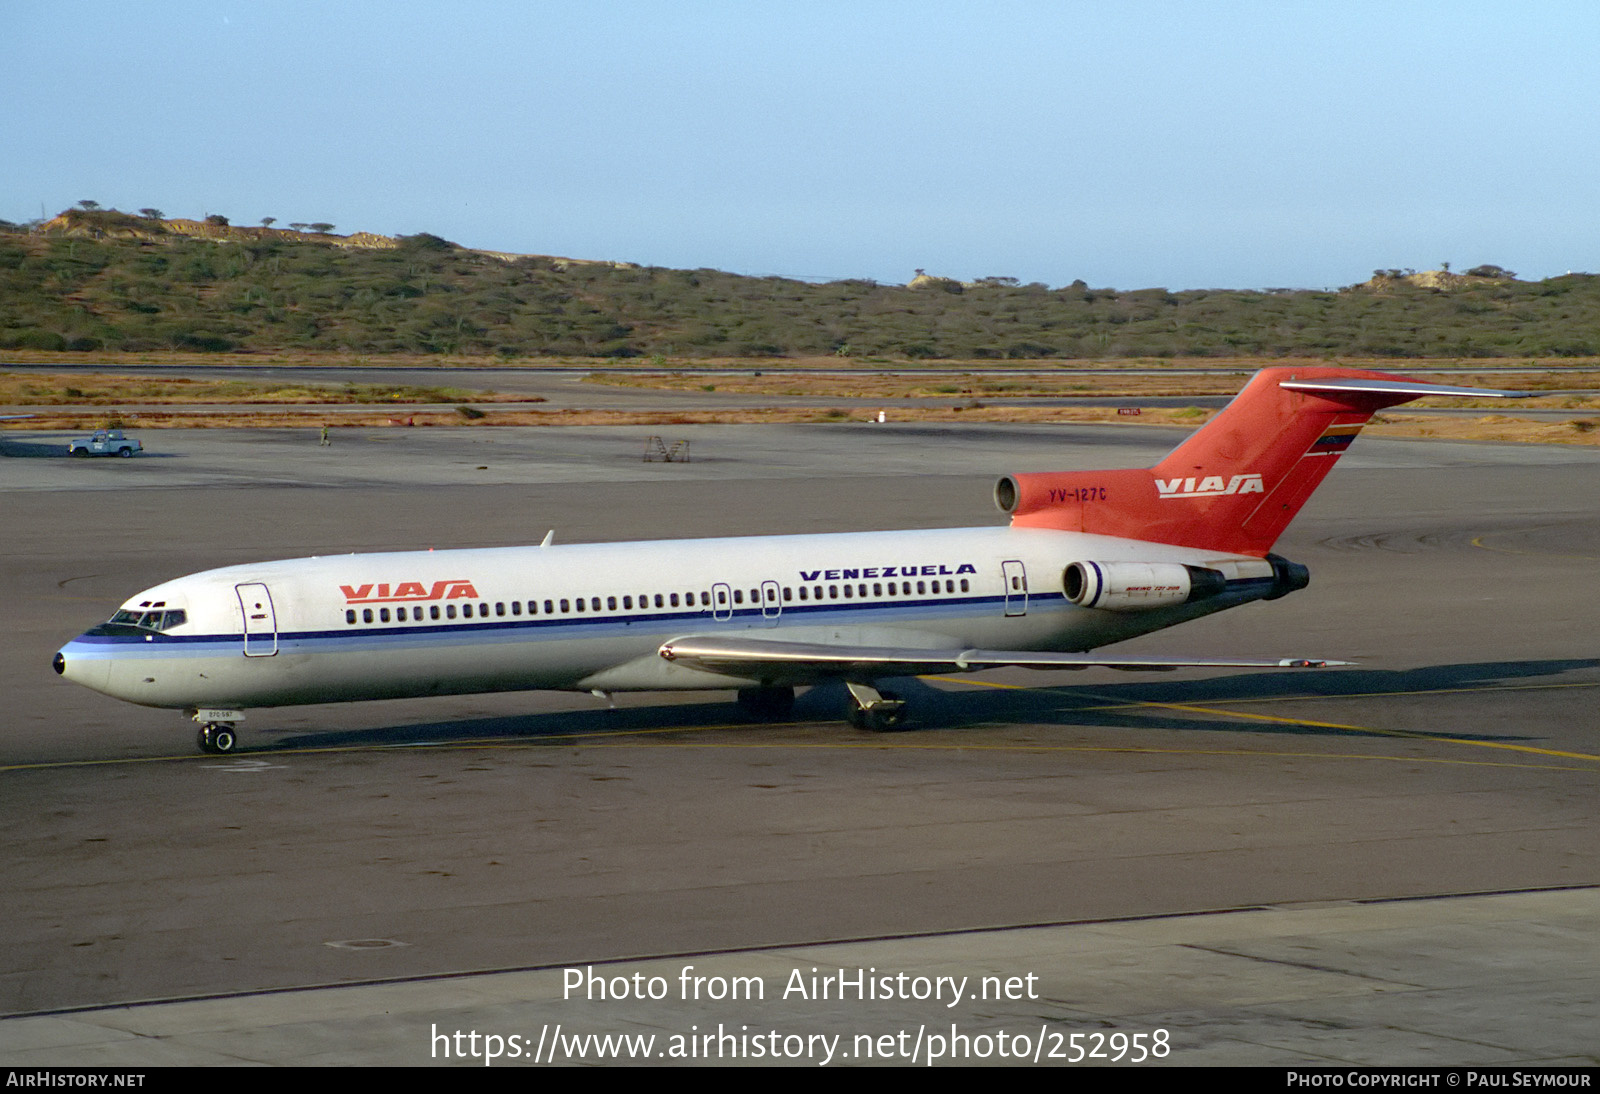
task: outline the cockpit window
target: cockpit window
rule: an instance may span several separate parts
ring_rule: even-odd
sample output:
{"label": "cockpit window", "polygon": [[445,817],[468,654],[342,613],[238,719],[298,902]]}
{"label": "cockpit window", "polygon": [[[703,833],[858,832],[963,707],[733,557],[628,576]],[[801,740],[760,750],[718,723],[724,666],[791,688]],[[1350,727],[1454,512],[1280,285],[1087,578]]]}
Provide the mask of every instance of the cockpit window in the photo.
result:
{"label": "cockpit window", "polygon": [[110,623],[136,626],[148,630],[164,632],[186,623],[186,613],[182,610],[150,611],[136,611],[120,610],[111,618]]}

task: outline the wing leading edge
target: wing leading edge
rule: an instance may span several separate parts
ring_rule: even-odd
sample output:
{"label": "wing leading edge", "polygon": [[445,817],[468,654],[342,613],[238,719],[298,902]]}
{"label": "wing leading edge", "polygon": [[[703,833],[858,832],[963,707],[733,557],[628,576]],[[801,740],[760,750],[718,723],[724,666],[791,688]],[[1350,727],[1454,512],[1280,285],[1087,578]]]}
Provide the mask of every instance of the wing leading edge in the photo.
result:
{"label": "wing leading edge", "polygon": [[1131,671],[1165,671],[1188,667],[1215,668],[1297,668],[1343,666],[1352,662],[1294,658],[1264,659],[1236,658],[1171,658],[1108,656],[1102,654],[1026,651],[905,649],[775,641],[727,636],[690,636],[665,642],[657,652],[666,660],[725,675],[747,678],[797,681],[831,677],[857,680],[947,672],[966,672],[1003,667],[1021,667],[1039,669],[1080,669],[1102,667]]}

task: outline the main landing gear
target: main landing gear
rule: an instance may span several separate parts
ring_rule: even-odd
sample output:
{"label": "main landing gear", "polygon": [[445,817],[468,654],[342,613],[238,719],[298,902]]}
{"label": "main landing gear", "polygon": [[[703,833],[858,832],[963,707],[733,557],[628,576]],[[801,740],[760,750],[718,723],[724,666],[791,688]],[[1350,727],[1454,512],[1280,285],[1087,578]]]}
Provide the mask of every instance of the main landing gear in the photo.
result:
{"label": "main landing gear", "polygon": [[871,685],[846,682],[851,697],[847,715],[852,727],[879,732],[894,731],[903,727],[905,719],[905,701],[893,692],[879,690]]}

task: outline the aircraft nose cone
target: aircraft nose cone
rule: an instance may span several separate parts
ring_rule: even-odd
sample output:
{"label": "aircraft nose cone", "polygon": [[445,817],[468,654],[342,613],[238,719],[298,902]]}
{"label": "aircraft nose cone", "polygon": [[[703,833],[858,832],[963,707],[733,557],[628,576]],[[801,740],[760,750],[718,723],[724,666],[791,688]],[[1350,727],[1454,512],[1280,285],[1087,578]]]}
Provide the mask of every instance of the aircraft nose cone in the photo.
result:
{"label": "aircraft nose cone", "polygon": [[72,642],[55,653],[52,663],[53,670],[65,679],[95,690],[105,691],[110,675],[110,663],[104,659],[86,655],[83,649],[75,649]]}

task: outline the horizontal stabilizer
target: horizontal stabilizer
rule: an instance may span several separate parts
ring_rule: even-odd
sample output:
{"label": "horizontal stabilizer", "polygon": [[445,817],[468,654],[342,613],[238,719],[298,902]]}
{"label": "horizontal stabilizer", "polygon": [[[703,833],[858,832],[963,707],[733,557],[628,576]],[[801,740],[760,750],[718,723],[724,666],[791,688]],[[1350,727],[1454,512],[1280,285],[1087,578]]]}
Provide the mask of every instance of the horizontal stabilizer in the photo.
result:
{"label": "horizontal stabilizer", "polygon": [[667,660],[730,676],[799,682],[832,677],[861,680],[942,672],[964,672],[1003,667],[1023,667],[1039,669],[1079,669],[1102,667],[1132,671],[1165,671],[1180,668],[1253,668],[1257,669],[1344,666],[1350,662],[1293,658],[1264,659],[1242,658],[1163,658],[1080,653],[962,649],[945,650],[852,646],[776,641],[731,636],[694,636],[671,640],[660,647],[659,655]]}
{"label": "horizontal stabilizer", "polygon": [[1394,380],[1341,377],[1299,380],[1293,379],[1280,381],[1279,386],[1286,389],[1299,391],[1377,395],[1394,398],[1396,403],[1431,396],[1501,398],[1531,398],[1532,392],[1502,390],[1423,383],[1410,380]]}

